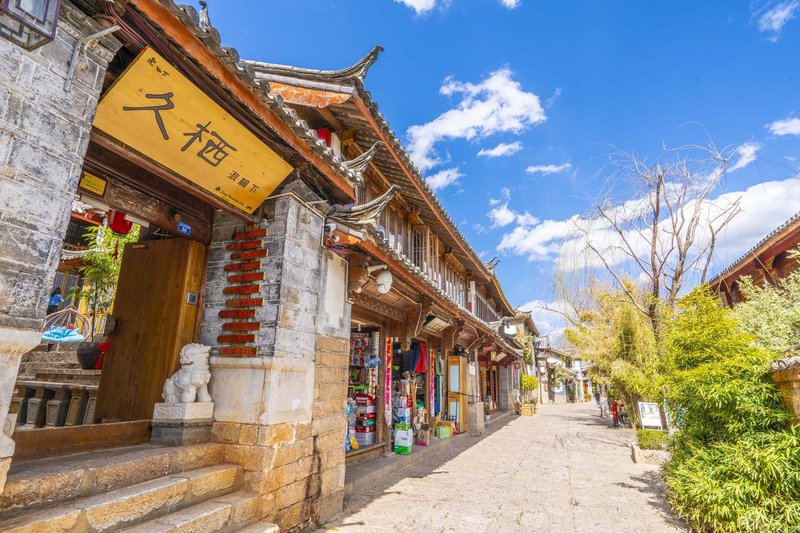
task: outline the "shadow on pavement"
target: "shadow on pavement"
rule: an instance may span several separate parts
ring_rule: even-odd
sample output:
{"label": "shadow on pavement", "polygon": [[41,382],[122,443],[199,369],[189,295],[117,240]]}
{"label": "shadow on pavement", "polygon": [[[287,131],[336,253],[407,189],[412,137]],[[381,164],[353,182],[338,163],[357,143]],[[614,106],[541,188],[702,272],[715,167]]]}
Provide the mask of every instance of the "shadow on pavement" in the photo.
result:
{"label": "shadow on pavement", "polygon": [[[345,496],[343,513],[330,522],[320,526],[316,531],[341,530],[348,527],[365,525],[362,521],[345,523],[347,518],[358,512],[370,502],[385,496],[397,495],[402,493],[390,489],[403,479],[421,479],[434,475],[447,474],[447,471],[436,471],[441,467],[493,434],[499,431],[520,417],[516,415],[510,415],[493,423],[486,428],[482,436],[476,437],[467,434],[460,437],[449,446],[429,451],[416,452],[426,454],[425,457],[401,470],[390,474],[380,480],[365,484],[363,493]],[[381,457],[366,461],[380,461]]]}
{"label": "shadow on pavement", "polygon": [[667,500],[667,496],[660,470],[658,471],[648,471],[631,477],[632,483],[616,483],[621,487],[635,490],[646,495],[648,504],[667,522],[672,526],[683,530],[684,531],[689,531],[688,527],[683,520],[675,516]]}

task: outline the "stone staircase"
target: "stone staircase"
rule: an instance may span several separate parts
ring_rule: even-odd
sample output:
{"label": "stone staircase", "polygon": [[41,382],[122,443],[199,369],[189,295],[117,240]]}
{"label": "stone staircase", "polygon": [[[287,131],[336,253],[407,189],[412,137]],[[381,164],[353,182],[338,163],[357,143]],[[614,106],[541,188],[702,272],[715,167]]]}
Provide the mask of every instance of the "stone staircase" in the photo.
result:
{"label": "stone staircase", "polygon": [[258,495],[240,489],[242,473],[240,466],[224,463],[222,445],[210,443],[179,447],[166,447],[146,445],[45,459],[13,462],[4,491],[0,496],[0,532],[88,532],[119,531],[148,533],[172,531],[214,532],[243,531],[277,533],[279,529],[274,524],[258,521],[260,501]]}
{"label": "stone staircase", "polygon": [[71,344],[51,344],[43,343],[33,350],[23,355],[17,379],[21,381],[39,381],[82,384],[87,385],[99,385],[101,370],[85,370],[81,369],[76,356],[76,346]]}

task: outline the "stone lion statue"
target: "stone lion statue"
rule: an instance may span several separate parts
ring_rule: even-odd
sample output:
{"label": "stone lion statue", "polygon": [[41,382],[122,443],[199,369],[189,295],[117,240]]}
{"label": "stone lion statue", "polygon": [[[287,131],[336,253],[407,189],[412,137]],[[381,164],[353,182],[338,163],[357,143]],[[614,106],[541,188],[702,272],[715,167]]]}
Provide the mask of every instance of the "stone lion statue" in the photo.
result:
{"label": "stone lion statue", "polygon": [[210,373],[208,363],[210,347],[199,344],[188,344],[181,349],[180,358],[181,368],[165,381],[162,396],[166,403],[178,403],[211,402],[212,399],[208,391],[208,384],[210,380]]}

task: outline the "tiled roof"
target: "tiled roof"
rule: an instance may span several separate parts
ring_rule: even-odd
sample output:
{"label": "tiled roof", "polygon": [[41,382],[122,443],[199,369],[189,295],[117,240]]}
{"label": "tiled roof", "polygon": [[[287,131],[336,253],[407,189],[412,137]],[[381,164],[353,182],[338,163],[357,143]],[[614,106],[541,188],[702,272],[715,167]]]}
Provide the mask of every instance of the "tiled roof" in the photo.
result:
{"label": "tiled roof", "polygon": [[800,221],[800,212],[798,212],[788,220],[779,226],[762,239],[746,253],[715,276],[708,284],[714,285],[723,277],[728,273],[755,256],[761,248],[776,236],[780,235],[796,222]]}
{"label": "tiled roof", "polygon": [[170,0],[159,0],[163,5],[175,16],[243,82],[251,88],[260,98],[264,104],[288,125],[306,144],[338,173],[342,177],[352,183],[359,183],[362,179],[361,174],[348,167],[343,159],[327,146],[324,140],[319,139],[315,130],[311,129],[307,123],[298,117],[296,112],[285,105],[278,95],[268,94],[256,80],[252,70],[241,64],[239,54],[235,48],[222,46],[219,32],[213,26],[206,30],[201,28],[197,10],[192,5],[179,5]]}
{"label": "tiled roof", "polygon": [[[383,48],[377,45],[372,51],[353,66],[339,70],[317,70],[249,60],[239,62],[246,68],[253,68],[256,76],[267,82],[275,82],[320,90],[343,92],[360,98],[368,110],[371,116],[389,142],[393,151],[397,154],[419,188],[436,211],[446,222],[448,231],[453,234],[467,252],[471,261],[484,276],[491,280],[493,274],[474,250],[458,228],[405,150],[385,118],[380,112],[377,103],[373,101],[370,93],[365,90],[363,81],[368,70],[375,61]],[[350,106],[352,114],[360,114],[359,110],[354,106]],[[404,195],[410,194],[409,188],[403,188]],[[340,108],[348,109],[346,104]],[[385,163],[390,163],[387,157]]]}

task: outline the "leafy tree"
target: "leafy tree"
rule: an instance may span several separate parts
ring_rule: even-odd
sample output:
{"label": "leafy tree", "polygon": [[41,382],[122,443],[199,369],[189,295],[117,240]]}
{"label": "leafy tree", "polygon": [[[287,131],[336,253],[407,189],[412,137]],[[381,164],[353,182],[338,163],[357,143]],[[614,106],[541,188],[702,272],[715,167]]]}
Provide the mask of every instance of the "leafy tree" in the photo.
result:
{"label": "leafy tree", "polygon": [[113,303],[114,293],[119,276],[124,245],[138,240],[140,227],[136,225],[128,235],[123,236],[115,233],[110,229],[100,226],[92,226],[87,229],[84,235],[86,242],[91,243],[89,249],[84,257],[84,262],[79,270],[83,278],[83,286],[77,286],[70,291],[70,297],[76,300],[85,300],[91,316],[91,338],[94,339],[97,315],[109,312]]}
{"label": "leafy tree", "polygon": [[[634,406],[636,400],[642,398],[657,398],[659,370],[655,346],[655,337],[647,316],[639,311],[630,301],[628,294],[620,290],[596,288],[594,292],[595,303],[593,309],[582,314],[580,323],[565,332],[565,338],[575,345],[582,358],[593,362],[589,372],[593,382],[611,386],[628,406]],[[637,288],[628,282],[628,292],[635,295]],[[632,416],[636,416],[635,409],[630,409]]]}
{"label": "leafy tree", "polygon": [[[777,281],[776,285],[765,284],[761,286],[755,285],[750,277],[742,278],[739,286],[745,301],[737,305],[734,312],[744,330],[753,334],[761,345],[773,350],[781,351],[800,344],[800,270],[796,270],[788,276]],[[800,248],[791,255],[795,258],[800,256]]]}

